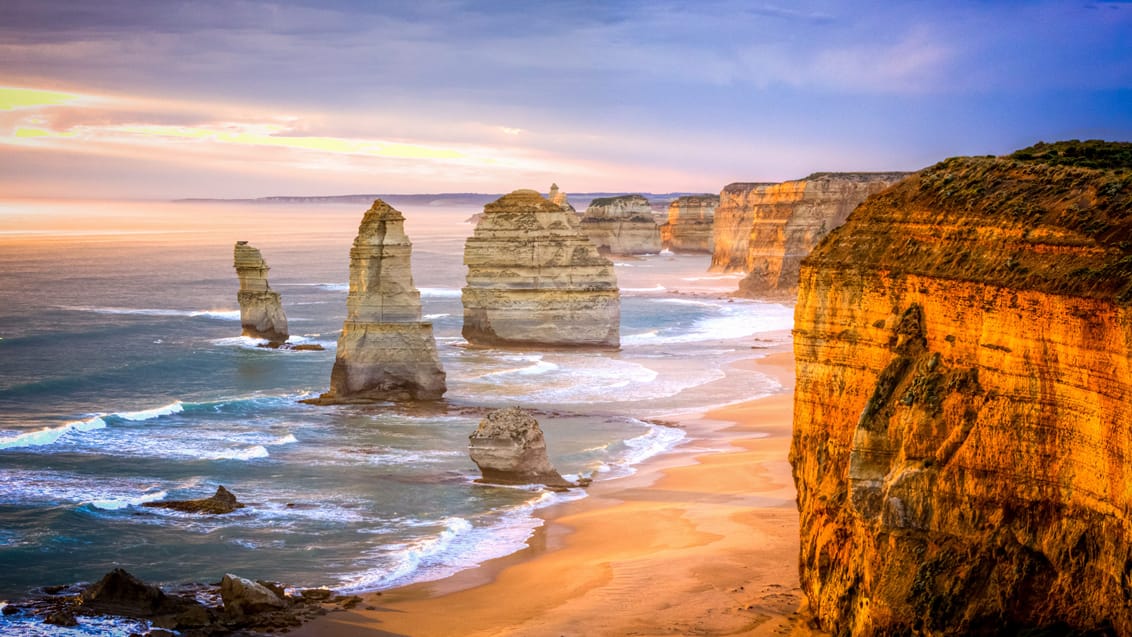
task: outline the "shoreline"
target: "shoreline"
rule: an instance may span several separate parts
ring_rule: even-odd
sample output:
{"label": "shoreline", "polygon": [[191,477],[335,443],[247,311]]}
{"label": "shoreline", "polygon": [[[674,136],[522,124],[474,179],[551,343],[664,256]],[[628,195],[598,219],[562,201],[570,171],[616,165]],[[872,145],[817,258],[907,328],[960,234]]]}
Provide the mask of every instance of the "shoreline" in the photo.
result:
{"label": "shoreline", "polygon": [[700,415],[681,415],[670,419],[689,432],[687,442],[674,450],[646,460],[633,475],[593,484],[584,499],[549,506],[535,513],[545,521],[519,551],[441,579],[361,594],[363,601],[354,609],[321,617],[289,633],[296,636],[429,635],[542,635],[699,634],[738,635],[811,634],[798,611],[802,603],[797,574],[798,524],[794,488],[787,456],[792,427],[793,357],[788,345],[731,363],[735,367],[758,370],[775,378],[782,387],[776,394],[718,407]]}

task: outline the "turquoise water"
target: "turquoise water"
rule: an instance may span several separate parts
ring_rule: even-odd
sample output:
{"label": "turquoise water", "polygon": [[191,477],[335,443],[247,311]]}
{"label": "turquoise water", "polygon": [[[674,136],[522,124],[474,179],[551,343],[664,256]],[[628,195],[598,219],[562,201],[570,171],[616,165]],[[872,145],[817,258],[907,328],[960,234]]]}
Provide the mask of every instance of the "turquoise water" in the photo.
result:
{"label": "turquoise water", "polygon": [[[467,438],[487,408],[517,404],[537,410],[555,465],[564,475],[595,474],[599,480],[629,474],[636,463],[681,444],[686,432],[647,421],[774,391],[774,382],[753,372],[728,371],[728,362],[750,356],[753,339],[784,339],[791,311],[779,305],[729,301],[719,295],[735,278],[704,276],[708,257],[660,255],[620,262],[617,271],[623,291],[621,352],[550,352],[471,349],[461,339],[462,240],[472,229],[462,221],[476,210],[406,209],[424,312],[433,322],[450,389],[443,404],[406,411],[393,406],[316,408],[297,401],[325,390],[344,313],[347,254],[363,208],[269,208],[249,205],[117,204],[145,220],[148,209],[164,226],[129,235],[113,225],[75,230],[54,222],[79,213],[74,202],[45,207],[11,204],[0,209],[0,226],[19,218],[20,230],[0,234],[0,599],[17,599],[40,585],[94,580],[117,565],[154,582],[216,581],[225,571],[305,587],[370,590],[443,576],[519,549],[540,522],[532,511],[585,493],[552,494],[536,489],[476,485],[477,470],[466,454]],[[252,241],[271,265],[270,284],[282,294],[295,342],[320,342],[326,352],[269,351],[240,336],[230,249],[236,238]],[[219,484],[249,506],[231,515],[204,517],[139,506],[142,502],[210,496]],[[25,230],[38,214],[46,231]]]}

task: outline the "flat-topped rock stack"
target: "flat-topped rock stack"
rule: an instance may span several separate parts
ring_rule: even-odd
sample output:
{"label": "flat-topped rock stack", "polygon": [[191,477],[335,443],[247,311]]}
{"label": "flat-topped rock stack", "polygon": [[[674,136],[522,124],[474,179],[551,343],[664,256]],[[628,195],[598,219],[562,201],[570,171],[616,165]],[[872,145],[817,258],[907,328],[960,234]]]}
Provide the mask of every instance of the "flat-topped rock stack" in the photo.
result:
{"label": "flat-topped rock stack", "polygon": [[237,241],[234,247],[234,265],[239,281],[240,287],[237,296],[241,316],[242,336],[265,339],[276,345],[284,343],[289,337],[287,320],[282,307],[279,293],[271,289],[268,283],[268,267],[259,250],[249,245],[247,241]]}
{"label": "flat-topped rock stack", "polygon": [[531,190],[517,190],[485,206],[483,216],[465,245],[464,262],[468,268],[467,283],[462,292],[464,311],[463,336],[470,344],[484,346],[577,347],[619,348],[620,300],[613,265],[581,231],[577,217]]}
{"label": "flat-topped rock stack", "polygon": [[554,488],[563,488],[576,486],[563,478],[552,465],[549,460],[545,438],[537,420],[528,412],[518,407],[490,411],[469,437],[469,455],[481,471],[481,482],[500,484],[542,484]]}
{"label": "flat-topped rock stack", "polygon": [[655,254],[661,250],[660,230],[655,220],[648,199],[638,194],[606,198],[598,198],[591,201],[581,220],[581,226],[585,233],[601,252],[618,255]]}
{"label": "flat-topped rock stack", "polygon": [[329,391],[313,401],[318,404],[355,403],[382,401],[436,400],[446,392],[446,377],[439,360],[431,323],[421,321],[420,293],[413,284],[410,266],[411,242],[404,232],[404,216],[378,198],[364,216],[350,254],[350,278],[346,319],[339,340]]}
{"label": "flat-topped rock stack", "polygon": [[669,204],[667,222],[660,226],[662,247],[677,252],[695,252],[712,254],[714,245],[713,236],[714,215],[720,200],[719,195],[704,194],[704,195],[681,196]]}

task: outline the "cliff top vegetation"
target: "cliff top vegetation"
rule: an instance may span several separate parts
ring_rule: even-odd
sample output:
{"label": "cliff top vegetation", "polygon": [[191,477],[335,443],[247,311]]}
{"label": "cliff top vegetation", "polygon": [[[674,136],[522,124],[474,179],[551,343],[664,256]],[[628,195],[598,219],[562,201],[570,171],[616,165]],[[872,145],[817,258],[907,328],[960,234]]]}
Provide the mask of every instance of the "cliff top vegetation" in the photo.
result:
{"label": "cliff top vegetation", "polygon": [[1074,141],[1039,144],[1003,157],[954,157],[927,168],[861,203],[843,227],[830,234],[807,259],[806,266],[865,269],[973,281],[1014,289],[1029,289],[1059,294],[1109,299],[1123,305],[1132,304],[1132,142]]}

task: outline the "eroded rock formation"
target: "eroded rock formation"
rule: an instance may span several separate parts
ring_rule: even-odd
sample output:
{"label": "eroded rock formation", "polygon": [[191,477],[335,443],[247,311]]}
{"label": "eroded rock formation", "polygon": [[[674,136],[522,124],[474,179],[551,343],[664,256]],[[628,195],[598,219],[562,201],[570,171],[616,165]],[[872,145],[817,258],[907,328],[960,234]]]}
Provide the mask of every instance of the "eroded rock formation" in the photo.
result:
{"label": "eroded rock formation", "polygon": [[751,208],[753,216],[744,269],[748,274],[739,284],[739,296],[750,297],[793,298],[796,293],[800,263],[825,235],[843,223],[854,208],[868,196],[884,189],[905,177],[908,173],[816,173],[802,180],[787,182],[767,188],[763,199]]}
{"label": "eroded rock formation", "polygon": [[[820,627],[837,635],[897,635],[1013,634],[1030,628],[1132,636],[1132,326],[1132,145],[1067,144],[1038,146],[1005,158],[956,158],[935,165],[868,199],[803,262],[794,329],[797,381],[792,461],[801,518],[801,583]],[[1087,162],[1097,168],[1056,165]]]}
{"label": "eroded rock formation", "polygon": [[584,347],[615,348],[619,347],[620,301],[613,266],[581,232],[577,218],[531,190],[518,190],[485,206],[484,215],[465,244],[464,263],[468,268],[467,283],[462,292],[464,311],[463,337],[471,344],[489,346]]}
{"label": "eroded rock formation", "polygon": [[682,196],[669,203],[667,222],[660,226],[662,247],[678,252],[694,252],[713,253],[713,228],[714,214],[720,200],[719,195],[704,195]]}
{"label": "eroded rock formation", "polygon": [[528,412],[518,407],[490,411],[469,437],[469,455],[482,472],[481,482],[501,484],[542,484],[552,487],[570,487],[574,485],[563,478],[550,463],[544,436],[536,419]]}
{"label": "eroded rock formation", "polygon": [[313,401],[320,404],[439,399],[446,390],[446,377],[439,360],[431,323],[421,321],[420,294],[413,284],[410,266],[411,242],[404,232],[404,216],[378,198],[364,216],[350,254],[350,278],[346,320],[339,338],[329,391]]}
{"label": "eroded rock formation", "polygon": [[141,503],[143,507],[158,508],[164,508],[183,512],[209,514],[227,514],[246,506],[239,502],[234,494],[227,490],[224,486],[220,485],[213,496],[206,498],[187,500],[172,500]]}
{"label": "eroded rock formation", "polygon": [[602,252],[618,255],[655,254],[661,250],[660,231],[652,213],[648,200],[640,195],[635,194],[608,198],[598,198],[591,201],[582,218],[581,226],[587,235]]}
{"label": "eroded rock formation", "polygon": [[746,270],[747,248],[754,220],[753,208],[766,199],[766,190],[778,184],[769,182],[751,183],[731,183],[724,187],[720,194],[720,200],[714,214],[713,225],[713,254],[709,270],[715,272],[741,272]]}
{"label": "eroded rock formation", "polygon": [[556,183],[552,183],[548,193],[548,199],[563,210],[573,213],[576,213],[576,209],[570,204],[566,193],[561,191]]}
{"label": "eroded rock formation", "polygon": [[289,337],[287,321],[281,305],[280,295],[269,287],[267,275],[269,269],[259,250],[251,246],[245,241],[237,241],[234,247],[234,263],[240,286],[237,296],[241,316],[242,334],[249,337],[266,339],[271,343],[277,345],[284,343]]}

